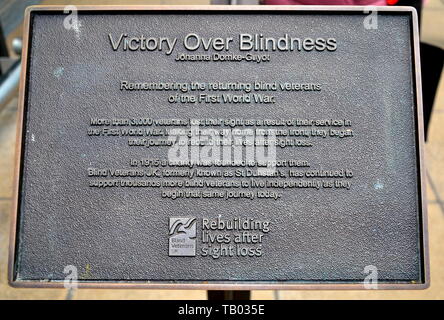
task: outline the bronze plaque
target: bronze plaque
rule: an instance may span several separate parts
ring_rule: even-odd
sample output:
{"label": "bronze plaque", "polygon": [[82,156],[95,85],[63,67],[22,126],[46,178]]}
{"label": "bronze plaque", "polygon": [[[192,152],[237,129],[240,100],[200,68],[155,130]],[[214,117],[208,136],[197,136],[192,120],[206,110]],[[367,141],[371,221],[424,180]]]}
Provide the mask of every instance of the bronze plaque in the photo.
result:
{"label": "bronze plaque", "polygon": [[16,181],[16,202],[11,243],[10,283],[17,286],[62,286],[73,282],[81,286],[230,289],[426,288],[428,284],[428,262],[422,150],[423,136],[416,11],[408,8],[323,7],[144,7],[84,7],[31,7],[26,13],[20,104]]}

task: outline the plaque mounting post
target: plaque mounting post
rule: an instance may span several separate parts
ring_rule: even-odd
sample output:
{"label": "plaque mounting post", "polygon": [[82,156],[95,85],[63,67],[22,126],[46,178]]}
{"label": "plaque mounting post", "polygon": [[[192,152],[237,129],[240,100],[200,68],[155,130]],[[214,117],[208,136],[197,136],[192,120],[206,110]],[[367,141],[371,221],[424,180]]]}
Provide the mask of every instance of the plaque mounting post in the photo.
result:
{"label": "plaque mounting post", "polygon": [[207,296],[208,300],[250,300],[251,296],[251,291],[247,290],[208,290],[207,292]]}

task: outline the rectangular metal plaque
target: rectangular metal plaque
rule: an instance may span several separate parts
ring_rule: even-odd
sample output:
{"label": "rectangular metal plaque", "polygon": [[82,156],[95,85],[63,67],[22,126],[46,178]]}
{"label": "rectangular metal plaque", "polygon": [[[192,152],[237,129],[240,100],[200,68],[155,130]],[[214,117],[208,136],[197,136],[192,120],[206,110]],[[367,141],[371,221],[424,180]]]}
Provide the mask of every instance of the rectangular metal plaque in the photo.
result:
{"label": "rectangular metal plaque", "polygon": [[65,282],[78,279],[81,286],[230,289],[294,289],[425,288],[429,284],[425,196],[422,153],[423,138],[417,20],[415,10],[408,8],[321,7],[254,6],[86,7],[31,7],[26,14],[19,116],[15,203],[10,258],[10,283],[15,286],[63,286]]}

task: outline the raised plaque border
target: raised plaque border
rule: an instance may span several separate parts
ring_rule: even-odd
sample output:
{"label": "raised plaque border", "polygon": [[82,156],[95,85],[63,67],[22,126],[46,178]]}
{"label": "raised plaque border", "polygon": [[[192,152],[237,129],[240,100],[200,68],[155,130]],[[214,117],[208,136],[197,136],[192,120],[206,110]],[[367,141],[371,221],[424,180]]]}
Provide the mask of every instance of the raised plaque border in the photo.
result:
{"label": "raised plaque border", "polygon": [[[144,12],[156,13],[169,11],[190,12],[197,11],[201,12],[208,11],[216,13],[246,12],[312,12],[316,13],[325,12],[363,12],[370,9],[380,12],[407,13],[411,15],[411,38],[413,46],[412,53],[414,65],[412,69],[414,73],[413,77],[416,113],[415,121],[416,129],[416,157],[418,165],[418,184],[420,216],[419,220],[421,248],[422,272],[422,282],[403,283],[391,282],[378,283],[378,289],[387,290],[414,290],[425,289],[430,286],[430,275],[427,212],[427,201],[425,184],[426,178],[424,162],[424,134],[419,39],[418,18],[416,10],[412,7],[358,6],[269,6],[247,5],[238,6],[218,5],[134,5],[128,6],[106,5],[78,5],[78,11],[113,12],[121,11]],[[26,7],[24,19],[23,32],[22,65],[19,90],[14,177],[13,182],[13,194],[11,210],[11,226],[9,250],[8,281],[10,286],[20,288],[64,288],[64,281],[15,280],[16,246],[18,227],[22,164],[23,156],[25,106],[27,95],[27,88],[29,53],[29,42],[31,22],[31,17],[34,12],[63,12],[66,7],[57,5],[51,6],[37,6]],[[364,283],[328,282],[315,283],[311,282],[296,281],[127,281],[123,282],[113,281],[78,281],[78,288],[135,289],[175,289],[179,290],[188,289],[213,290],[365,290]]]}

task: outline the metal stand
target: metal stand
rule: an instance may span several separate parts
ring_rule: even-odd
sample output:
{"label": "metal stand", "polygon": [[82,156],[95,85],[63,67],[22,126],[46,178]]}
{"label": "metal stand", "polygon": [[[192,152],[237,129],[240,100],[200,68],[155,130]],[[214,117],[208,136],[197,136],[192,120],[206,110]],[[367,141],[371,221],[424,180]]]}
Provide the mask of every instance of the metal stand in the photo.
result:
{"label": "metal stand", "polygon": [[207,299],[210,300],[250,300],[251,296],[251,291],[245,291],[241,290],[237,291],[227,290],[208,290],[207,293]]}

